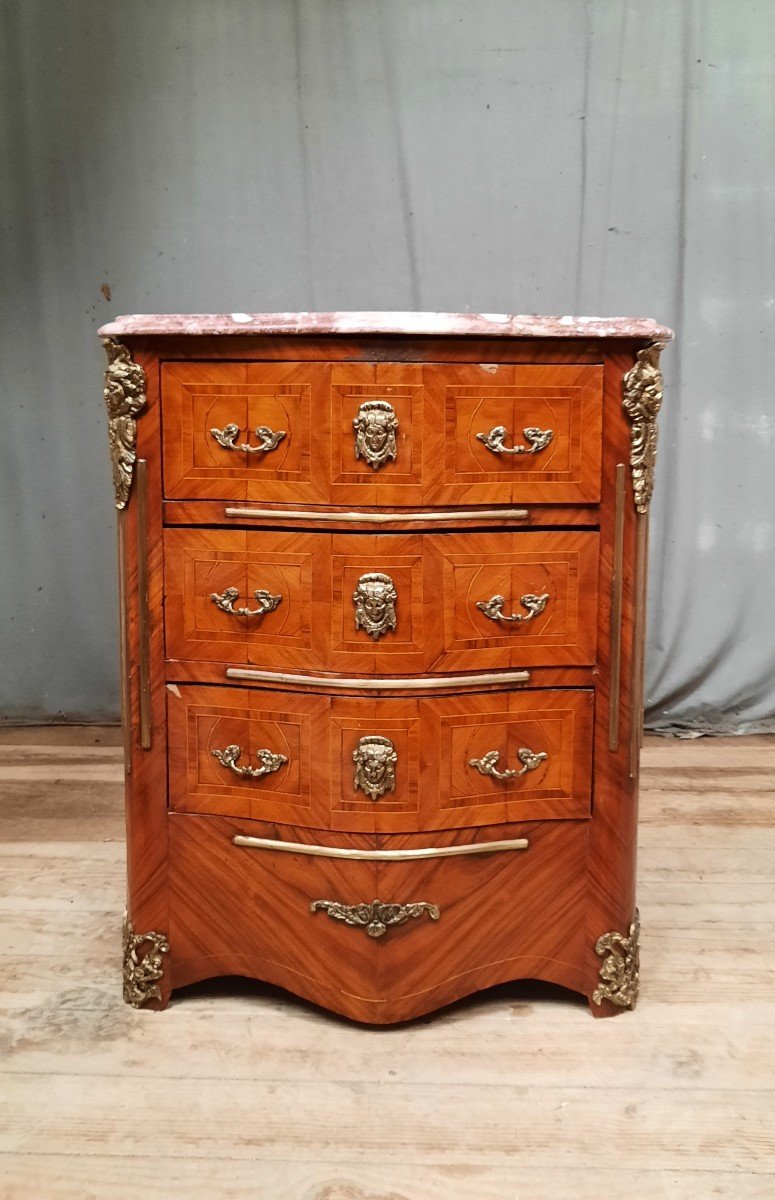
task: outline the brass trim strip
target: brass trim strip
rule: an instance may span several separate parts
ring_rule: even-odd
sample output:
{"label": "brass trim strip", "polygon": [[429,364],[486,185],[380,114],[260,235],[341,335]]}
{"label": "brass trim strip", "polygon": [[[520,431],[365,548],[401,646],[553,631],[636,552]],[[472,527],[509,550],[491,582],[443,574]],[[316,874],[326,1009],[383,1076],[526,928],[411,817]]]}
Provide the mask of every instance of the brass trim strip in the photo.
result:
{"label": "brass trim strip", "polygon": [[224,512],[226,517],[285,519],[339,523],[393,524],[398,523],[432,523],[436,522],[504,519],[525,521],[529,515],[528,509],[511,509],[507,508],[480,510],[372,513],[366,512],[318,512],[303,510],[257,509],[238,507],[225,507]]}
{"label": "brass trim strip", "polygon": [[429,690],[447,687],[487,685],[501,683],[525,683],[530,681],[530,672],[526,670],[510,671],[472,675],[459,675],[413,678],[377,677],[352,677],[348,678],[286,673],[244,668],[228,667],[225,672],[227,678],[252,680],[279,683],[289,683],[315,687],[358,689],[375,691],[388,690]]}
{"label": "brass trim strip", "polygon": [[623,576],[624,522],[626,470],[625,464],[621,463],[616,465],[615,488],[615,514],[613,567],[611,580],[610,631],[609,748],[613,753],[618,750],[619,738],[620,677],[621,667]]}
{"label": "brass trim strip", "polygon": [[138,458],[136,466],[137,508],[136,528],[137,532],[137,568],[139,647],[139,737],[141,749],[151,749],[151,692],[150,669],[150,626],[148,592],[148,545],[147,522],[147,460]]}
{"label": "brass trim strip", "polygon": [[646,595],[647,589],[649,513],[642,513],[637,518],[635,580],[635,624],[633,640],[632,687],[632,708],[630,738],[630,777],[635,778],[638,772],[639,756],[643,738],[644,700],[644,682],[646,623]]}
{"label": "brass trim strip", "polygon": [[382,862],[399,861],[473,855],[497,852],[525,850],[529,848],[528,838],[444,847],[433,847],[417,849],[364,851],[311,844],[292,843],[243,835],[236,835],[231,839],[234,845],[249,848],[294,853],[316,857]]}
{"label": "brass trim strip", "polygon": [[121,698],[121,717],[125,775],[131,774],[131,691],[129,669],[130,660],[126,589],[126,567],[125,524],[126,516],[124,510],[118,510],[117,515],[118,588],[119,614],[119,651]]}

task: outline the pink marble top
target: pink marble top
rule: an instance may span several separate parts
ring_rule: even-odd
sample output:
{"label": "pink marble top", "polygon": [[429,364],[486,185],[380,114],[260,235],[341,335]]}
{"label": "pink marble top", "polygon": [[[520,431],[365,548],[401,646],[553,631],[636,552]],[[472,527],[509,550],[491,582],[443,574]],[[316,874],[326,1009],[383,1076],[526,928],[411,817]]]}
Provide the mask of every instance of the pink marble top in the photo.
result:
{"label": "pink marble top", "polygon": [[301,334],[455,336],[578,338],[629,338],[668,341],[674,336],[671,330],[646,318],[606,318],[493,314],[398,312],[356,312],[322,313],[298,312],[294,313],[160,314],[121,316],[100,328],[99,335],[108,337],[172,335]]}

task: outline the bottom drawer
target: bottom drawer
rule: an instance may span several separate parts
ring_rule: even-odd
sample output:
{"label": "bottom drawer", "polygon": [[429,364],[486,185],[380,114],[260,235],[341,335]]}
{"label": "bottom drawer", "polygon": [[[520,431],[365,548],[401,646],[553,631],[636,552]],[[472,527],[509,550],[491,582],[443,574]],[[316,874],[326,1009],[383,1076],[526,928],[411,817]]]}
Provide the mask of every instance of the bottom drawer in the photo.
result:
{"label": "bottom drawer", "polygon": [[[589,981],[584,959],[587,822],[546,822],[449,831],[422,836],[324,835],[327,845],[369,854],[455,846],[454,855],[414,858],[407,861],[327,857],[233,844],[233,837],[279,837],[285,843],[315,845],[315,830],[270,827],[228,818],[170,814],[170,935],[173,987],[220,975],[242,975],[270,982],[361,1022],[387,1023],[415,1017],[475,991],[512,979],[539,978],[585,992]],[[460,852],[470,845],[526,839],[527,847],[482,853]]]}

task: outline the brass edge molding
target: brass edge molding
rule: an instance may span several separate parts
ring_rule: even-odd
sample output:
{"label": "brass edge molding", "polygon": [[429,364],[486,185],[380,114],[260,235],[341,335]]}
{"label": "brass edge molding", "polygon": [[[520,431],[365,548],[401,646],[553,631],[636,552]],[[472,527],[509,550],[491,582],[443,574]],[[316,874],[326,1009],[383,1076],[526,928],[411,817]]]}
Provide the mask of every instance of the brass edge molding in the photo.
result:
{"label": "brass edge molding", "polygon": [[637,516],[636,543],[635,579],[634,591],[635,603],[632,662],[630,753],[629,775],[634,779],[638,772],[640,751],[643,739],[644,707],[646,621],[646,611],[648,564],[649,515]]}
{"label": "brass edge molding", "polygon": [[131,660],[130,652],[126,589],[127,585],[125,512],[119,511],[117,515],[118,585],[119,613],[121,712],[122,736],[124,756],[124,771],[127,776],[131,774],[131,693],[129,664]]}
{"label": "brass edge molding", "polygon": [[414,902],[406,904],[388,903],[376,899],[370,903],[347,905],[340,902],[328,900],[315,900],[310,903],[310,912],[323,911],[332,919],[340,921],[348,925],[362,928],[370,938],[382,938],[389,927],[403,924],[410,919],[415,919],[425,914],[433,921],[438,921],[441,916],[439,906],[426,902]]}
{"label": "brass edge molding", "polygon": [[136,522],[137,546],[138,629],[139,637],[139,726],[140,746],[144,749],[151,749],[151,689],[150,666],[150,633],[148,551],[147,510],[147,461],[141,458],[137,463],[137,518]]}
{"label": "brass edge molding", "polygon": [[231,839],[233,844],[244,848],[292,853],[310,856],[358,861],[393,862],[528,850],[530,841],[526,838],[443,847],[414,848],[401,850],[364,851],[338,847],[328,847],[315,844],[292,843],[243,835],[236,835]]}
{"label": "brass edge molding", "polygon": [[620,688],[622,633],[623,569],[625,489],[625,465],[621,463],[616,465],[613,568],[611,582],[610,631],[610,676],[609,699],[609,750],[616,753],[619,744]]}
{"label": "brass edge molding", "polygon": [[111,338],[102,338],[102,343],[107,354],[108,362],[104,378],[104,395],[108,416],[109,448],[111,459],[116,508],[120,510],[126,506],[130,493],[136,456],[137,427],[136,419],[146,404],[146,379],[144,369],[132,360],[129,350],[119,342]]}
{"label": "brass edge molding", "polygon": [[530,682],[530,672],[526,670],[497,672],[474,675],[459,675],[412,678],[341,677],[309,675],[267,671],[247,668],[228,667],[225,671],[226,678],[251,680],[272,683],[282,683],[339,689],[355,689],[371,691],[406,690],[431,690],[449,687],[521,683]]}
{"label": "brass edge molding", "polygon": [[137,935],[125,911],[123,922],[123,1001],[138,1009],[149,1000],[161,1000],[161,991],[158,983],[163,978],[164,965],[162,956],[171,950],[165,935],[152,931]]}
{"label": "brass edge molding", "polygon": [[320,512],[304,510],[253,508],[226,506],[223,512],[226,518],[255,518],[259,519],[319,521],[334,524],[349,523],[370,524],[433,523],[450,521],[491,520],[528,520],[529,510],[513,508],[424,512],[382,512],[378,513],[350,511],[344,512]]}
{"label": "brass edge molding", "polygon": [[637,908],[627,936],[616,932],[604,933],[595,944],[595,952],[602,960],[599,968],[600,982],[592,995],[594,1002],[599,1006],[604,999],[621,1008],[635,1008],[639,992],[639,951],[640,919]]}
{"label": "brass edge molding", "polygon": [[635,365],[623,376],[623,407],[631,425],[631,442],[630,463],[632,471],[634,501],[637,513],[647,514],[653,490],[658,436],[657,419],[663,400],[663,379],[659,364],[660,355],[665,346],[665,342],[655,341],[637,352]]}

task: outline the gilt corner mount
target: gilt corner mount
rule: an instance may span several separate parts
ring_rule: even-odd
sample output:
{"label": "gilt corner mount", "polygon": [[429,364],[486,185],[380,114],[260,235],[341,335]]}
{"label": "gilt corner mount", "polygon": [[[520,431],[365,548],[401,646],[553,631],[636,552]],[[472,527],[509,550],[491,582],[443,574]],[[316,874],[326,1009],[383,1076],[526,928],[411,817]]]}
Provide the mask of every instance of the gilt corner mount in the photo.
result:
{"label": "gilt corner mount", "polygon": [[126,507],[130,492],[136,455],[137,430],[136,419],[146,404],[146,381],[144,369],[133,361],[127,348],[112,338],[101,339],[109,361],[105,373],[104,396],[108,414],[109,430],[109,444],[115,496],[115,507],[120,510]]}
{"label": "gilt corner mount", "polygon": [[161,1000],[161,989],[158,982],[163,978],[164,970],[163,954],[169,953],[170,947],[165,935],[153,931],[142,934],[136,934],[125,912],[123,924],[123,995],[125,1002],[138,1009],[150,1000]]}
{"label": "gilt corner mount", "polygon": [[653,491],[658,432],[656,419],[663,401],[663,379],[659,363],[661,353],[666,342],[655,341],[638,351],[635,364],[623,377],[623,406],[631,425],[631,443],[630,462],[632,474],[635,507],[639,514],[647,514]]}
{"label": "gilt corner mount", "polygon": [[626,936],[616,932],[605,933],[597,941],[595,951],[602,960],[599,969],[600,982],[593,994],[593,1000],[599,1006],[604,999],[621,1008],[635,1008],[639,992],[639,953],[640,919],[637,909]]}

